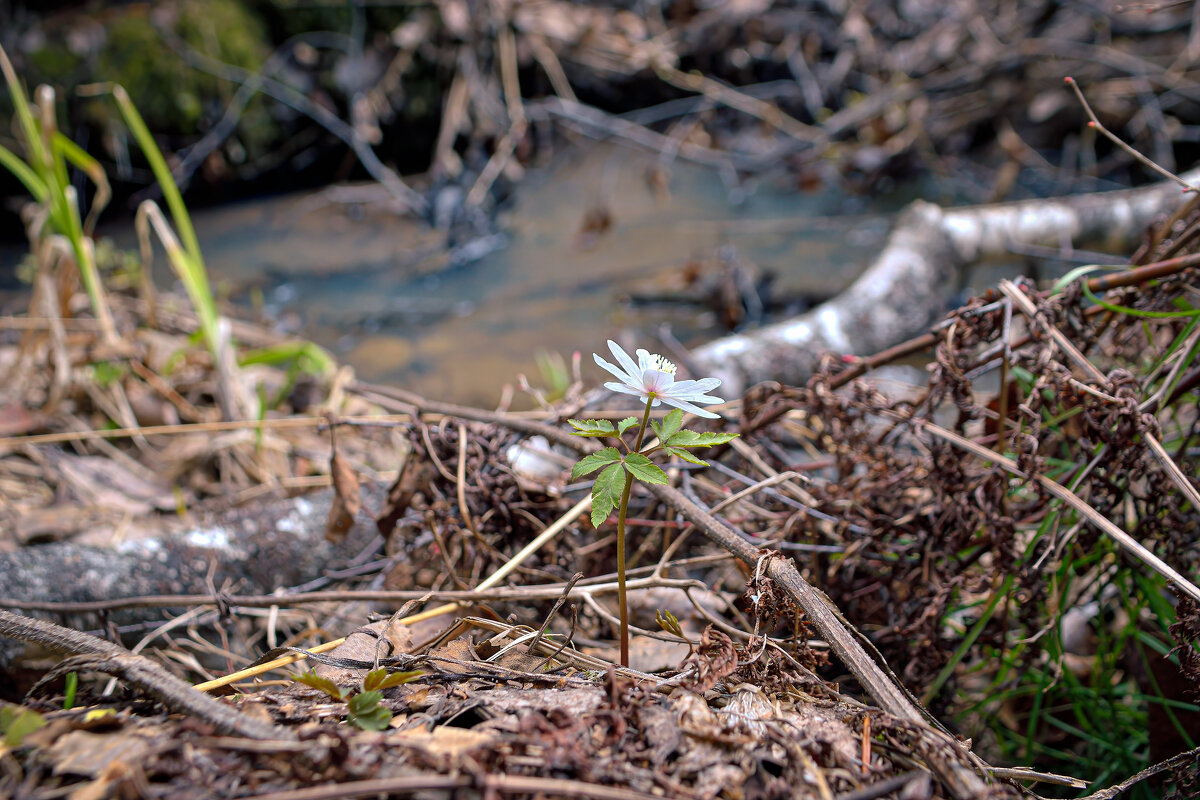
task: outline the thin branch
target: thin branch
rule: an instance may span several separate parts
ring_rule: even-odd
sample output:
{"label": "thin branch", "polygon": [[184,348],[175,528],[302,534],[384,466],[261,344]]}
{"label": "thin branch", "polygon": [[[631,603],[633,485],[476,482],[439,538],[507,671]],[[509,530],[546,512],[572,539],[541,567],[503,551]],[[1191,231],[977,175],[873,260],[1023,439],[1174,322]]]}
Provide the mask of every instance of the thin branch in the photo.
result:
{"label": "thin branch", "polygon": [[1073,90],[1090,120],[1089,126],[1095,129],[1136,160],[1158,173],[1180,185],[1188,192],[1200,192],[1200,189],[1184,180],[1174,173],[1166,169],[1147,157],[1112,133],[1101,123],[1088,103],[1074,78],[1068,76],[1064,80]]}

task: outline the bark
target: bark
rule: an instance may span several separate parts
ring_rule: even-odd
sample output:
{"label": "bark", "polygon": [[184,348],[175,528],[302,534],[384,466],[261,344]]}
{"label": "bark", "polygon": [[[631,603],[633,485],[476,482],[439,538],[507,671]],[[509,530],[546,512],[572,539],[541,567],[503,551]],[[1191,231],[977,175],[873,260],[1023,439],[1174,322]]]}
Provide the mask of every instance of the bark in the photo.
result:
{"label": "bark", "polygon": [[[841,295],[800,316],[753,331],[714,340],[692,351],[694,362],[703,375],[722,378],[722,395],[737,398],[751,385],[767,380],[796,385],[804,384],[825,352],[868,355],[925,332],[941,318],[958,287],[958,271],[984,258],[1010,255],[1010,242],[1057,245],[1065,239],[1078,243],[1102,241],[1111,248],[1129,247],[1156,217],[1173,211],[1184,199],[1180,186],[1172,181],[1143,188],[1052,199],[1031,200],[961,209],[944,209],[923,201],[914,202],[900,216],[877,260]],[[1181,176],[1188,181],[1200,179],[1199,170]]]}
{"label": "bark", "polygon": [[[372,518],[361,513],[345,541],[336,546],[327,541],[323,532],[334,492],[325,489],[302,497],[271,500],[256,504],[251,511],[237,509],[210,515],[197,514],[190,522],[172,524],[168,518],[153,518],[144,535],[128,535],[121,546],[109,548],[62,542],[28,546],[0,555],[0,607],[23,611],[24,604],[49,601],[70,603],[146,595],[206,593],[228,587],[232,592],[265,593],[317,579],[327,570],[341,566],[378,536]],[[126,625],[162,618],[162,609],[136,608],[117,611],[101,617],[92,613],[70,613],[50,616],[75,629],[102,628],[105,622]],[[0,670],[24,649],[0,635]],[[383,495],[379,488],[366,487],[373,507],[378,507]]]}

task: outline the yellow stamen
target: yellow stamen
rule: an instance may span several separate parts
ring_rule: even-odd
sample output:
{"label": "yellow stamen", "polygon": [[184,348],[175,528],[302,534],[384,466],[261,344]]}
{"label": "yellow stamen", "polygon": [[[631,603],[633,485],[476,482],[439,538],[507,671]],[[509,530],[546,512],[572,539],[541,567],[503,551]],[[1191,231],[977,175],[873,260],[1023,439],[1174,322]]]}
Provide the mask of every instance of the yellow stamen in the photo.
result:
{"label": "yellow stamen", "polygon": [[652,354],[649,359],[651,368],[663,373],[671,375],[676,374],[677,368],[675,364],[662,356],[657,354]]}

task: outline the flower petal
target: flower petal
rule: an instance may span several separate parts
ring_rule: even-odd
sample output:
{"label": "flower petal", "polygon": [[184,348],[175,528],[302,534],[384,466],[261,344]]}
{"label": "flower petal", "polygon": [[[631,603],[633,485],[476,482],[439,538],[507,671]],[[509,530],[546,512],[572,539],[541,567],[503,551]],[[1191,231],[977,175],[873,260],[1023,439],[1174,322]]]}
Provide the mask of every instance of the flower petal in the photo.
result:
{"label": "flower petal", "polygon": [[643,372],[652,367],[651,355],[648,351],[640,347],[636,352],[639,367]]}
{"label": "flower petal", "polygon": [[674,390],[682,395],[687,394],[705,394],[717,388],[721,385],[721,380],[716,378],[707,378],[699,380],[692,380],[676,381]]}
{"label": "flower petal", "polygon": [[603,385],[608,389],[612,391],[641,397],[644,402],[649,396],[639,388],[632,387],[625,383],[607,382]]}
{"label": "flower petal", "polygon": [[[707,378],[703,380],[677,380],[669,389],[662,392],[673,397],[682,397],[686,399],[704,399],[706,393],[715,389],[713,381],[719,386],[721,381],[715,378]],[[707,402],[712,403],[725,403],[724,399],[718,398],[709,398]]]}
{"label": "flower petal", "polygon": [[629,384],[635,383],[632,377],[617,367],[611,364],[595,353],[594,358],[596,364],[620,380],[624,383]]}
{"label": "flower petal", "polygon": [[642,376],[641,385],[647,393],[652,392],[665,395],[671,393],[674,385],[674,377],[668,373],[653,369],[647,369]]}
{"label": "flower petal", "polygon": [[715,413],[698,407],[683,400],[666,396],[661,396],[662,401],[668,405],[678,408],[686,412],[702,417],[713,419],[717,419],[721,416]]}
{"label": "flower petal", "polygon": [[722,398],[716,396],[700,394],[686,393],[681,393],[673,391],[667,391],[659,394],[665,398],[672,398],[693,403],[714,404],[720,404],[726,401]]}
{"label": "flower petal", "polygon": [[643,370],[638,367],[624,350],[614,341],[610,339],[607,342],[610,350],[630,379],[635,384],[640,383]]}

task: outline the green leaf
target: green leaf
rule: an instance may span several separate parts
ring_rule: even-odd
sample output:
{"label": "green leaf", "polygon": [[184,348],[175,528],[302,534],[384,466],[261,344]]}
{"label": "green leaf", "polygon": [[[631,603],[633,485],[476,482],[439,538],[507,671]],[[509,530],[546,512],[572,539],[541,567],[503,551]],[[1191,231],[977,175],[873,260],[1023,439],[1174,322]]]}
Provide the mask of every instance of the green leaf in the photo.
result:
{"label": "green leaf", "polygon": [[681,430],[671,436],[663,443],[675,447],[707,447],[726,443],[740,435],[736,433],[695,432],[688,430]]}
{"label": "green leaf", "polygon": [[388,674],[386,668],[381,667],[367,673],[364,677],[362,683],[362,688],[364,692],[376,690],[380,688],[379,683],[386,679]]}
{"label": "green leaf", "polygon": [[291,676],[293,680],[323,692],[329,696],[336,700],[344,700],[346,696],[346,692],[334,682],[327,678],[316,675],[314,671],[311,670],[307,673]]}
{"label": "green leaf", "polygon": [[683,416],[683,412],[678,409],[670,411],[660,424],[653,424],[654,431],[660,440],[665,442],[678,431],[682,423]]}
{"label": "green leaf", "polygon": [[709,462],[703,460],[686,450],[680,448],[668,446],[663,448],[663,452],[676,456],[685,461],[690,463],[705,466],[709,466]]}
{"label": "green leaf", "polygon": [[573,479],[585,476],[604,466],[620,460],[620,452],[614,447],[610,447],[586,456],[574,465],[572,472]]}
{"label": "green leaf", "polygon": [[381,691],[367,691],[351,697],[348,702],[348,721],[360,729],[377,731],[386,729],[392,718],[392,712],[387,708],[381,705],[382,695]]}
{"label": "green leaf", "polygon": [[624,434],[629,428],[638,423],[638,418],[634,417],[628,417],[623,419],[618,423],[617,428],[619,434]]}
{"label": "green leaf", "polygon": [[5,704],[0,710],[0,734],[3,734],[3,743],[9,747],[19,747],[26,736],[46,724],[44,717],[40,714],[30,709],[14,705]]}
{"label": "green leaf", "polygon": [[664,471],[643,455],[636,453],[632,453],[627,456],[625,460],[626,469],[638,479],[646,483],[655,484],[668,484],[668,478]]}
{"label": "green leaf", "polygon": [[623,463],[614,463],[603,471],[597,478],[593,486],[592,493],[593,502],[591,512],[591,519],[593,526],[597,528],[617,506],[624,488],[625,476],[625,469]]}
{"label": "green leaf", "polygon": [[583,420],[569,419],[568,423],[576,429],[571,434],[588,437],[595,437],[616,435],[616,430],[610,421],[606,420]]}
{"label": "green leaf", "polygon": [[363,691],[382,690],[398,686],[411,681],[425,673],[419,670],[388,673],[386,668],[381,668],[367,674],[363,682]]}

